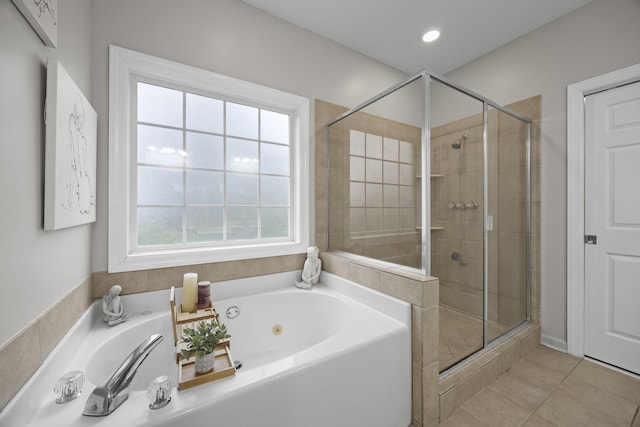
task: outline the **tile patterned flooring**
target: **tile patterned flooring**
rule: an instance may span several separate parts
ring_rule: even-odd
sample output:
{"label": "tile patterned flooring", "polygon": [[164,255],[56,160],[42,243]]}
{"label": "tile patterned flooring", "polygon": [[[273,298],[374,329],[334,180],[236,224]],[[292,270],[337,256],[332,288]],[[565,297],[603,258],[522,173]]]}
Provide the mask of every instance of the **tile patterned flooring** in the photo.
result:
{"label": "tile patterned flooring", "polygon": [[540,345],[535,351],[521,359],[514,366],[468,400],[440,425],[448,427],[521,426],[529,427],[594,426],[609,426],[640,427],[640,379],[610,369],[585,359],[579,359]]}
{"label": "tile patterned flooring", "polygon": [[440,332],[439,337],[440,340],[439,345],[440,352],[439,359],[440,372],[451,366],[474,352],[482,347],[483,338],[482,340],[483,327],[481,319],[467,315],[459,311],[440,304],[439,309],[439,328]]}
{"label": "tile patterned flooring", "polygon": [[[482,320],[479,318],[441,304],[439,307],[439,335],[440,339],[439,346],[440,350],[439,361],[439,367],[441,372],[461,360],[482,348],[483,338],[483,327]],[[489,321],[488,328],[488,333],[490,337],[497,337],[506,331],[510,327],[501,325],[493,321]]]}

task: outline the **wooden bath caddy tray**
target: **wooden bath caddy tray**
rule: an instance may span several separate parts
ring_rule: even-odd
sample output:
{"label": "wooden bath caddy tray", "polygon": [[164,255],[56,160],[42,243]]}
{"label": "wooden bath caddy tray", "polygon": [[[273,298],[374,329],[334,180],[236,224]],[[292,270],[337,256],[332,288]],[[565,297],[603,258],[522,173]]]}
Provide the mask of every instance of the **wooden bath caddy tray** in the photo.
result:
{"label": "wooden bath caddy tray", "polygon": [[235,371],[234,362],[228,346],[222,346],[221,350],[218,345],[215,353],[214,370],[208,373],[198,375],[195,371],[195,361],[191,359],[179,362],[178,390],[183,390],[212,381],[234,375]]}
{"label": "wooden bath caddy tray", "polygon": [[181,305],[176,306],[175,299],[175,288],[172,287],[170,293],[170,302],[174,341],[174,345],[176,348],[176,362],[178,366],[179,373],[178,378],[179,379],[178,390],[182,390],[222,378],[234,375],[236,370],[230,350],[230,339],[226,339],[219,342],[216,347],[215,353],[214,370],[205,374],[195,374],[195,358],[193,357],[186,360],[180,360],[179,355],[182,349],[185,349],[185,344],[177,340],[182,337],[184,328],[194,328],[202,321],[213,321],[219,325],[219,317],[214,307],[210,303],[209,307],[198,309],[194,312],[183,312]]}

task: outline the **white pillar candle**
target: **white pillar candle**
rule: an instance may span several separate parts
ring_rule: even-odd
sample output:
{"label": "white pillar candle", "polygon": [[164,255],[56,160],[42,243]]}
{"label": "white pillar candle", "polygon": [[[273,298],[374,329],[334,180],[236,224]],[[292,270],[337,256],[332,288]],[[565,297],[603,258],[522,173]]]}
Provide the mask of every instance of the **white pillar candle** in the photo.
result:
{"label": "white pillar candle", "polygon": [[197,273],[185,273],[183,279],[182,302],[182,312],[192,312],[196,310],[197,294]]}

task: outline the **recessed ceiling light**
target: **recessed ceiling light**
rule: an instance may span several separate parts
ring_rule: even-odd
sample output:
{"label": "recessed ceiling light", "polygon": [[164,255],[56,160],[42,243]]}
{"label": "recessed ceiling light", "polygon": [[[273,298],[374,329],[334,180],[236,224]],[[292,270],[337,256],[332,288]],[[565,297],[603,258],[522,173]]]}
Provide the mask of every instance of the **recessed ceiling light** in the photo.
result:
{"label": "recessed ceiling light", "polygon": [[423,35],[422,40],[425,42],[432,42],[439,38],[440,34],[440,32],[436,30],[430,30]]}

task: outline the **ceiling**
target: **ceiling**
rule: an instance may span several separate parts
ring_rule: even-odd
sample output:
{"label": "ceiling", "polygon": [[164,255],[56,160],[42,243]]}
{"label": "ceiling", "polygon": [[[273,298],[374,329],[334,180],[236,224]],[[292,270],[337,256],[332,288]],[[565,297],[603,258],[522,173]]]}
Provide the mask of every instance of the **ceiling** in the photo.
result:
{"label": "ceiling", "polygon": [[[590,2],[591,0],[353,0],[242,0],[246,3],[336,42],[409,74],[413,74],[425,69],[440,74],[445,74],[549,22]],[[421,41],[423,33],[431,29],[438,29],[442,36],[430,45]]]}

